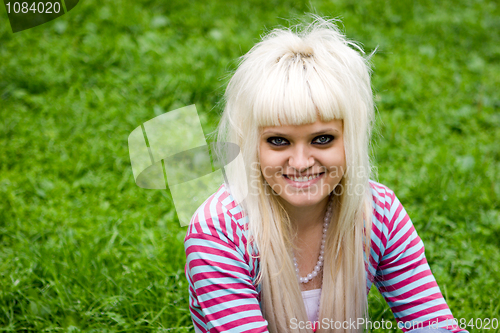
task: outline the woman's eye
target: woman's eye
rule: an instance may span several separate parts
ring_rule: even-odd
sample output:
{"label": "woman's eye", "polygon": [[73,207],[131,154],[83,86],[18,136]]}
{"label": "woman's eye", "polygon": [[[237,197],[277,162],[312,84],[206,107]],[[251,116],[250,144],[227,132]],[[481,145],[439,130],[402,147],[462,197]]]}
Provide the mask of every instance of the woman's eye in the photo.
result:
{"label": "woman's eye", "polygon": [[313,143],[320,144],[327,144],[331,142],[334,138],[333,136],[329,135],[323,135],[316,137],[313,141]]}
{"label": "woman's eye", "polygon": [[266,140],[273,145],[278,146],[282,146],[287,144],[289,142],[285,139],[280,137],[271,137]]}

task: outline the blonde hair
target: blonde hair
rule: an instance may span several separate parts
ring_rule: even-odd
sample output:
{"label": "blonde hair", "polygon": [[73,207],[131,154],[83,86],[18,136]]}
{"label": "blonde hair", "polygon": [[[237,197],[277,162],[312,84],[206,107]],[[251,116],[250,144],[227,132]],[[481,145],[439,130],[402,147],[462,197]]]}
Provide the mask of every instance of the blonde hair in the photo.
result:
{"label": "blonde hair", "polygon": [[[226,178],[230,191],[238,196],[249,183],[249,193],[241,204],[248,217],[249,253],[256,247],[260,260],[260,268],[256,283],[262,286],[262,310],[271,333],[295,332],[311,332],[310,329],[291,328],[291,318],[304,322],[308,320],[292,260],[293,236],[290,219],[273,192],[264,181],[258,162],[258,153],[260,130],[263,126],[297,125],[315,122],[318,116],[324,121],[343,119],[345,153],[347,170],[335,192],[335,209],[326,240],[318,333],[330,331],[321,327],[322,317],[341,322],[367,317],[367,295],[364,256],[369,259],[369,248],[372,212],[369,191],[370,164],[368,150],[374,110],[369,63],[360,47],[343,35],[333,21],[315,17],[314,23],[272,30],[243,57],[225,92],[225,107],[218,129],[218,142],[233,142],[240,147],[244,161],[226,169]],[[246,180],[242,175],[242,167],[246,172]],[[358,331],[347,329],[343,332]]]}

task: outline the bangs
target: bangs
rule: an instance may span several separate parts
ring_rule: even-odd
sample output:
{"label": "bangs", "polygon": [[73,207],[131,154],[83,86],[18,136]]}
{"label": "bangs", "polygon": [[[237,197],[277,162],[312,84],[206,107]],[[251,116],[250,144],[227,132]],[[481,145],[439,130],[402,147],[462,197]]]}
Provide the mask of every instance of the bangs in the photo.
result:
{"label": "bangs", "polygon": [[253,86],[254,90],[250,93],[251,97],[252,112],[255,124],[261,127],[289,125],[298,125],[314,123],[319,115],[321,121],[329,121],[335,119],[344,119],[347,102],[345,91],[346,87],[339,84],[337,77],[329,72],[319,75],[314,66],[314,60],[312,56],[307,54],[286,54],[277,60],[268,71],[264,71],[258,74],[268,73],[268,75],[260,75]]}

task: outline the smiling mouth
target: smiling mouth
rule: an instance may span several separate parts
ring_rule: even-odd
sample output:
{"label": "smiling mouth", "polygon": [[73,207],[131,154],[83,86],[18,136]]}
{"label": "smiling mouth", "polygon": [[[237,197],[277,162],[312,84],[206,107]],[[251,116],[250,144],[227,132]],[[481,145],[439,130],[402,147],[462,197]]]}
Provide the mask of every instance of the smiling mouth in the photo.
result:
{"label": "smiling mouth", "polygon": [[302,176],[284,175],[286,174],[282,175],[286,178],[295,182],[307,182],[311,180],[313,180],[321,176],[324,172],[318,174],[306,176]]}

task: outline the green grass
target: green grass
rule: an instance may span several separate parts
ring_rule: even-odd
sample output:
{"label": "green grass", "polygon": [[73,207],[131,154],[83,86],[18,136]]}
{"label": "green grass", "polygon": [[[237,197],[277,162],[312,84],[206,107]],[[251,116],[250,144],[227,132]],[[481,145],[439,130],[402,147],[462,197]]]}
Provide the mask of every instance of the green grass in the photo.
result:
{"label": "green grass", "polygon": [[[500,318],[500,119],[500,7],[496,1],[312,1],[305,5],[295,1],[197,2],[150,0],[106,3],[85,0],[63,17],[38,27],[12,35],[5,10],[0,10],[0,247],[0,332],[26,331],[101,332],[149,331],[192,332],[184,271],[183,228],[179,227],[169,191],[139,189],[134,183],[128,155],[127,135],[143,122],[169,110],[196,103],[206,135],[215,130],[220,109],[217,105],[236,59],[250,49],[264,31],[309,11],[342,19],[347,36],[362,43],[368,52],[375,50],[373,84],[378,109],[373,149],[379,180],[394,190],[407,210],[425,244],[428,261],[451,310],[456,318]],[[370,294],[372,319],[392,319],[391,311],[374,288]],[[493,332],[497,330],[468,329],[474,332]]]}

